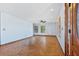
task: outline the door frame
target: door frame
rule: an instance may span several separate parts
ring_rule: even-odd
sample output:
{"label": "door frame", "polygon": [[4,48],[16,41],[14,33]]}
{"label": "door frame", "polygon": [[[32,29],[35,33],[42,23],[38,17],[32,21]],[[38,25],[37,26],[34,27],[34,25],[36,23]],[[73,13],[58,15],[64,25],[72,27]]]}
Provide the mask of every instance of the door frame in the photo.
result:
{"label": "door frame", "polygon": [[68,4],[66,3],[64,4],[65,8],[65,13],[64,11],[65,17],[65,56],[68,56],[69,51],[68,48],[69,50],[68,43]]}

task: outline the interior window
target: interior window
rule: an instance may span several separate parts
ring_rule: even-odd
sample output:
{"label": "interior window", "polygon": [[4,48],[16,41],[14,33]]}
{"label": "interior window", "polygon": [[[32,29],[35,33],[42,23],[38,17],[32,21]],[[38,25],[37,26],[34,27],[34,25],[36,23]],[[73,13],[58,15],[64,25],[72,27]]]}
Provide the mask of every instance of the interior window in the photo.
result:
{"label": "interior window", "polygon": [[45,33],[45,26],[43,24],[41,27],[41,33]]}
{"label": "interior window", "polygon": [[38,33],[38,26],[34,26],[34,32],[37,33]]}

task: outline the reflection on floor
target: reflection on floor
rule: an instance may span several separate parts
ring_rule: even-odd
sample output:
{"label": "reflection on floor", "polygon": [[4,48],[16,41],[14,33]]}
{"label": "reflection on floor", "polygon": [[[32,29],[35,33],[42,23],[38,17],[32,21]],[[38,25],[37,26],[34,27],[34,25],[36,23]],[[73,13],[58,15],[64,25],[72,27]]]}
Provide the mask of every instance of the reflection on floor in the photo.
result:
{"label": "reflection on floor", "polygon": [[15,43],[12,43],[0,46],[0,55],[7,56],[63,56],[64,55],[60,46],[58,42],[56,37],[54,36],[32,36],[34,37],[27,38],[23,40],[14,42]]}

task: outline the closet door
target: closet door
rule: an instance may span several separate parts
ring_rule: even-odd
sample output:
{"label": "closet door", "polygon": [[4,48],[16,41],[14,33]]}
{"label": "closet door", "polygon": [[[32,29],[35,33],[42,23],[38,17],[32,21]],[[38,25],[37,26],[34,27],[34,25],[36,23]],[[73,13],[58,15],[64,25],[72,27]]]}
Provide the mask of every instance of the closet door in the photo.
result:
{"label": "closet door", "polygon": [[71,15],[72,10],[70,9],[71,5],[70,3],[65,3],[65,55],[68,56],[70,55],[71,51],[70,52],[71,48],[70,43],[72,32],[71,34],[72,28],[71,18],[72,14]]}
{"label": "closet door", "polygon": [[78,55],[79,57],[79,4],[74,3],[73,2],[72,7],[73,13],[72,11],[73,14],[72,19],[73,17],[72,23],[73,21],[73,31],[72,38],[73,36],[72,41],[72,55],[76,55],[77,56]]}
{"label": "closet door", "polygon": [[[70,3],[69,6],[68,8],[68,5],[66,2],[65,7],[65,54],[66,56],[69,55],[73,56],[71,55],[75,56],[79,56],[79,4],[74,3]],[[69,21],[68,16],[70,16],[70,29],[68,31],[68,24],[69,22],[68,23],[68,19]],[[70,31],[70,39],[68,38],[68,34]],[[69,7],[70,12],[68,12],[68,9]],[[70,14],[70,15],[67,14],[71,13]]]}

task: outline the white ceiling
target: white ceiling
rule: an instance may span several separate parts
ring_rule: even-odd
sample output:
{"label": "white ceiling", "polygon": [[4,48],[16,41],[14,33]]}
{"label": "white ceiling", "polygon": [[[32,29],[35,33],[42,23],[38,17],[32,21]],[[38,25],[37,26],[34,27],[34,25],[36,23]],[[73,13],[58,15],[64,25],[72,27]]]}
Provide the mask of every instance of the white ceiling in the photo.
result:
{"label": "white ceiling", "polygon": [[[24,20],[30,20],[34,22],[37,22],[41,20],[45,20],[49,22],[53,22],[56,21],[57,14],[58,16],[62,5],[64,4],[60,3],[0,3],[0,11],[4,12],[9,13],[20,18]],[[51,11],[52,8],[53,11]]]}

